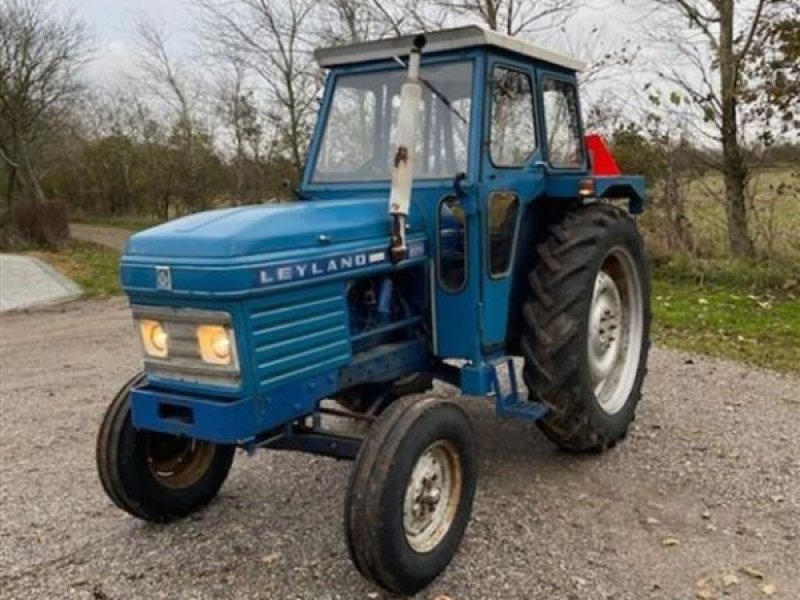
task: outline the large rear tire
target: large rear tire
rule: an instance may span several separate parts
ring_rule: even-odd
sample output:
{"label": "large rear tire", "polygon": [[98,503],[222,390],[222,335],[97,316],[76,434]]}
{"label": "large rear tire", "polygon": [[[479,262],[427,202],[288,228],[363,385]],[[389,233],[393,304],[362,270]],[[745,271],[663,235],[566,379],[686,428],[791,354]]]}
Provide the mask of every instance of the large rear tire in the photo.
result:
{"label": "large rear tire", "polygon": [[633,220],[625,213],[611,206],[599,204],[571,211],[557,224],[550,227],[550,236],[537,247],[538,259],[529,276],[531,295],[524,307],[524,328],[521,344],[525,362],[524,377],[532,396],[547,404],[550,411],[538,425],[548,438],[563,448],[574,451],[597,451],[612,447],[625,436],[640,399],[650,341],[650,300],[649,277],[641,238]]}
{"label": "large rear tire", "polygon": [[345,503],[345,531],[348,549],[355,565],[364,576],[386,589],[396,593],[410,595],[422,589],[444,570],[455,554],[469,520],[477,479],[477,457],[473,430],[469,419],[461,408],[452,402],[437,398],[421,399],[408,397],[399,400],[389,406],[376,423],[360,450],[351,476]]}
{"label": "large rear tire", "polygon": [[146,376],[139,372],[118,393],[107,410],[97,437],[96,455],[97,467],[101,482],[108,496],[119,508],[140,519],[155,522],[167,522],[187,516],[205,505],[215,497],[228,475],[234,457],[235,447],[210,443],[183,437],[134,429],[132,425],[130,403],[131,390],[141,384]]}

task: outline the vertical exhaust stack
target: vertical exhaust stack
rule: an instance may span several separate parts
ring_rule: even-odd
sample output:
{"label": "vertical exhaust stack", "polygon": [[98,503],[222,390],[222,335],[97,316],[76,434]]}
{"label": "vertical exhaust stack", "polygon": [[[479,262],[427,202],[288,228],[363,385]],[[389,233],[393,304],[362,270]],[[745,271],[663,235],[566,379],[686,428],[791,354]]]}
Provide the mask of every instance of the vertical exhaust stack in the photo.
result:
{"label": "vertical exhaust stack", "polygon": [[405,259],[408,254],[405,229],[410,206],[413,171],[421,93],[419,74],[421,51],[427,41],[424,35],[417,35],[414,40],[409,58],[407,78],[401,89],[401,98],[398,119],[398,140],[393,159],[392,180],[389,207],[389,212],[392,217],[392,239],[390,251],[392,260],[396,262]]}

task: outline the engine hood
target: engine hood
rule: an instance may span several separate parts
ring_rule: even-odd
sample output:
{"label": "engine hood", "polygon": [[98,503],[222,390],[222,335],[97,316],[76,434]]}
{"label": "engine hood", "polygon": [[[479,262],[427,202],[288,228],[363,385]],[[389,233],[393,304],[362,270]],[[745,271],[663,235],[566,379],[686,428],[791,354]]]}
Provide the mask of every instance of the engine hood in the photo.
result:
{"label": "engine hood", "polygon": [[[228,258],[258,255],[365,240],[389,240],[391,222],[388,213],[388,201],[386,197],[340,200],[302,201],[280,204],[267,204],[207,211],[175,220],[133,235],[126,246],[125,253],[127,257],[214,258]],[[423,227],[420,211],[413,211],[410,219],[411,233],[421,231]]]}

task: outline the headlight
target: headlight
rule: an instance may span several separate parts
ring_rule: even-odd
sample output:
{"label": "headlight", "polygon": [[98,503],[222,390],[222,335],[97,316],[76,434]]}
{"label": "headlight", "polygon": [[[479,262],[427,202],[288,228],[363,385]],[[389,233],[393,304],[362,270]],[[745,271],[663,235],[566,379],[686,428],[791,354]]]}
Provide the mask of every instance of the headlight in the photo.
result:
{"label": "headlight", "polygon": [[148,356],[163,358],[167,357],[168,353],[168,336],[166,330],[160,322],[148,319],[142,319],[139,323],[140,334],[145,352]]}
{"label": "headlight", "polygon": [[233,349],[232,331],[222,326],[214,325],[203,325],[197,327],[196,331],[202,360],[208,364],[227,365],[231,364]]}

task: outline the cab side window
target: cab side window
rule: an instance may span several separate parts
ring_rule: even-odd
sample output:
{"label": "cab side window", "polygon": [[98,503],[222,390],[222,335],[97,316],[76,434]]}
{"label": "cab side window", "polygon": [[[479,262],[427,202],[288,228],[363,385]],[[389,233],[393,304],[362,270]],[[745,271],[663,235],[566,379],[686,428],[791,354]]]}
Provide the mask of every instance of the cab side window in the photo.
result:
{"label": "cab side window", "polygon": [[510,268],[519,210],[519,200],[516,194],[505,191],[492,192],[489,198],[488,209],[489,256],[490,276],[495,277],[500,277],[506,274]]}
{"label": "cab side window", "polygon": [[532,84],[530,76],[524,72],[496,65],[493,70],[492,91],[490,146],[490,155],[493,165],[500,167],[518,167],[524,165],[536,148],[536,134],[534,124],[534,113]]}
{"label": "cab side window", "polygon": [[443,288],[450,292],[460,291],[465,285],[467,276],[466,265],[467,251],[466,244],[467,238],[466,225],[467,219],[460,201],[457,197],[451,196],[444,199],[440,204],[438,222],[439,229],[438,252],[438,265],[439,279]]}
{"label": "cab side window", "polygon": [[571,168],[583,166],[584,162],[576,88],[572,83],[551,78],[545,78],[543,82],[543,100],[549,162],[552,166]]}

